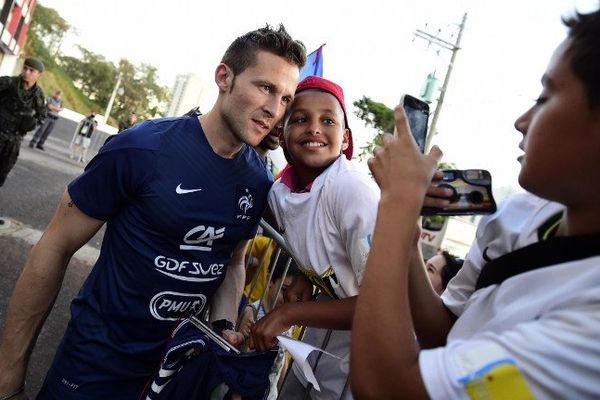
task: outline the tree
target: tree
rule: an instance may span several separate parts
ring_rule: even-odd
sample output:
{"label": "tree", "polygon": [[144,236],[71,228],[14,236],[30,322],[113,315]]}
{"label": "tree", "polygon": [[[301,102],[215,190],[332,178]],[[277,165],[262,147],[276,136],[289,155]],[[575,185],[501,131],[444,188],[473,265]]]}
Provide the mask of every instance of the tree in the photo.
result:
{"label": "tree", "polygon": [[139,118],[142,119],[155,117],[160,114],[166,105],[168,89],[158,84],[157,69],[149,64],[134,65],[126,59],[121,59],[119,63],[118,70],[122,76],[122,82],[123,94],[117,97],[115,101],[115,115],[120,115],[124,117],[132,112],[136,112]]}
{"label": "tree", "polygon": [[57,58],[61,44],[67,33],[76,31],[64,20],[56,10],[43,6],[38,3],[32,20],[25,48],[25,53],[37,56],[43,60],[50,71],[43,75],[49,78],[52,83],[64,90],[69,90],[71,96],[65,96],[65,101],[69,103],[69,97],[78,99],[76,104],[85,109],[102,110],[106,107],[112,94],[119,75],[122,77],[121,90],[115,101],[114,115],[135,112],[140,118],[157,117],[166,106],[168,89],[158,83],[157,69],[149,64],[135,65],[125,59],[120,60],[117,66],[102,55],[77,45],[80,55],[75,57],[67,56]]}
{"label": "tree", "polygon": [[148,64],[135,65],[126,59],[121,59],[117,67],[101,55],[79,46],[81,57],[61,57],[61,65],[79,89],[102,109],[107,105],[120,73],[121,77],[120,93],[116,98],[111,115],[123,116],[135,111],[140,119],[155,117],[164,109],[168,91],[166,87],[161,86],[158,82],[158,76],[156,68]]}
{"label": "tree", "polygon": [[61,57],[60,61],[61,65],[67,74],[73,81],[76,86],[91,100],[101,106],[107,104],[111,95],[114,86],[116,82],[117,70],[114,64],[105,59],[104,56],[95,53],[80,46],[78,47],[82,57]]}
{"label": "tree", "polygon": [[372,141],[365,146],[361,148],[362,152],[358,155],[361,160],[371,155],[375,146],[382,144],[382,135],[386,132],[390,133],[393,132],[394,126],[394,115],[393,110],[382,103],[377,102],[366,96],[365,96],[353,103],[356,108],[355,115],[364,121],[366,126],[375,128],[376,133]]}
{"label": "tree", "polygon": [[63,40],[65,35],[71,28],[70,24],[60,16],[60,14],[54,9],[45,7],[38,3],[30,25],[30,34],[27,35],[26,48],[28,52],[35,54],[48,64],[54,65],[54,55],[58,50]]}

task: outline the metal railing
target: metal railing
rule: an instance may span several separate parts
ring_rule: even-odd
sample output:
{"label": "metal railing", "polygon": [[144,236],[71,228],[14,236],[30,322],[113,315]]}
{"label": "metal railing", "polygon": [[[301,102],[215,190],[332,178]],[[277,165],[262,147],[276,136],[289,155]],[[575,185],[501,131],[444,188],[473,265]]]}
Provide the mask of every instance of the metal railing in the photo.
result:
{"label": "metal railing", "polygon": [[[301,269],[305,269],[296,256],[284,237],[263,219],[261,219],[260,224],[262,232],[259,231],[250,244],[248,252],[251,253],[255,245],[256,237],[260,235],[270,238],[269,242],[260,258],[259,264],[255,271],[250,284],[250,291],[247,293],[252,293],[265,268],[268,272],[268,276],[264,286],[264,291],[260,297],[259,304],[255,311],[255,318],[258,311],[264,302],[267,295],[267,289],[272,281],[274,268],[280,257],[286,257],[283,278],[277,287],[276,298],[279,296],[283,283],[293,260]],[[332,334],[333,330],[328,330],[319,348],[326,349]],[[303,399],[310,399],[313,388],[309,382],[304,393]],[[344,388],[340,394],[339,399],[343,399],[349,391],[349,382],[347,378]],[[323,353],[319,353],[311,367],[316,372]],[[272,243],[276,244],[276,248],[270,258],[266,257],[268,250]],[[291,368],[288,368],[282,387],[285,385],[285,381],[291,372]],[[281,254],[284,249],[287,255]]]}

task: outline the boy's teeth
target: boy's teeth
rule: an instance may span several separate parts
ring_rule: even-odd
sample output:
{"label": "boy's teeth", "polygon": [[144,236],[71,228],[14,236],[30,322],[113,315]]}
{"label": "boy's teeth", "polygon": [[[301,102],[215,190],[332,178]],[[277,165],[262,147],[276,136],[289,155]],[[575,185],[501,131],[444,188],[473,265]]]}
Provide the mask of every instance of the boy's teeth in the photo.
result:
{"label": "boy's teeth", "polygon": [[309,147],[320,147],[324,146],[324,144],[317,142],[308,142],[304,144],[304,146]]}

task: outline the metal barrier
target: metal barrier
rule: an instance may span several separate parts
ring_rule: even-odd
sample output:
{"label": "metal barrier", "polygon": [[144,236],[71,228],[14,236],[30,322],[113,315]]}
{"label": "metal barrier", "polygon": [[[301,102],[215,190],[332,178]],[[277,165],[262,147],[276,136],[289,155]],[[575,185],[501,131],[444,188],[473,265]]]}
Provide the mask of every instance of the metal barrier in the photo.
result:
{"label": "metal barrier", "polygon": [[[285,238],[263,219],[259,223],[263,231],[256,234],[271,238],[266,248],[267,250],[274,241],[277,247],[273,252],[273,254],[268,260],[266,256],[268,252],[266,249],[262,255],[250,284],[250,291],[247,293],[252,293],[264,269],[268,271],[268,276],[264,286],[264,290],[259,301],[259,305],[255,311],[254,316],[256,320],[256,314],[263,304],[268,293],[267,289],[272,280],[274,269],[270,266],[275,266],[282,255],[282,249],[288,254],[282,280],[279,285],[276,292],[276,299],[279,295],[285,278],[293,260],[301,269],[305,267],[299,261],[288,244]],[[325,349],[329,342],[333,330],[328,330],[320,347],[321,349]],[[344,388],[338,399],[342,399],[348,393],[349,387],[349,382],[347,378]],[[314,388],[309,384],[304,393],[304,399],[311,399],[310,394]],[[312,368],[314,372],[317,370],[323,353],[319,353]],[[255,245],[256,235],[249,247],[248,254],[252,253]],[[283,384],[291,372],[291,368],[288,368]],[[245,268],[248,270],[249,257]]]}

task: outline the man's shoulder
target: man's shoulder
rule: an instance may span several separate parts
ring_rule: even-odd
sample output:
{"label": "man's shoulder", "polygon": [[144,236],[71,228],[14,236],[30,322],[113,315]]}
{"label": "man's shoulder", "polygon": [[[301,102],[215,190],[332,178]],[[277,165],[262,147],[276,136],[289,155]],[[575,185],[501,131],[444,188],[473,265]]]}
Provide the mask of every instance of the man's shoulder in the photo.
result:
{"label": "man's shoulder", "polygon": [[21,76],[3,76],[1,77],[0,78],[0,87],[5,88],[12,87],[16,87],[19,81],[20,77]]}
{"label": "man's shoulder", "polygon": [[184,118],[176,117],[178,118],[165,118],[151,119],[138,123],[119,133],[112,138],[102,149],[108,151],[119,149],[134,149],[157,150],[160,148],[163,136],[171,132],[183,132],[187,129]]}
{"label": "man's shoulder", "polygon": [[147,120],[117,134],[108,142],[102,147],[101,152],[132,149],[151,150],[157,150],[160,146],[160,137],[162,130],[151,120]]}

